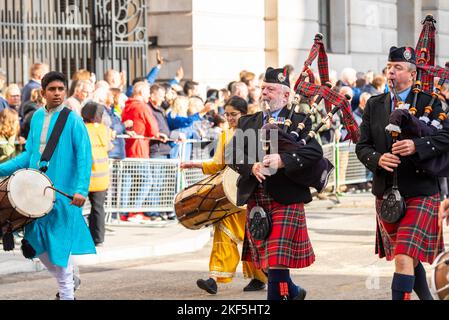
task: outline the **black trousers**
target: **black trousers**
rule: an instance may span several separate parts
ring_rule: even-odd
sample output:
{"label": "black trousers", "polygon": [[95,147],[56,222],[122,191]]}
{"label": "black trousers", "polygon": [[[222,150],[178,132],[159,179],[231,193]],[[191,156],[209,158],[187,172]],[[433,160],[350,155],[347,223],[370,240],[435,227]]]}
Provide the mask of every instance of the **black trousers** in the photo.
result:
{"label": "black trousers", "polygon": [[91,211],[88,219],[90,232],[92,237],[95,244],[103,243],[105,235],[105,215],[104,204],[107,192],[107,190],[103,191],[89,192],[88,196],[91,204]]}

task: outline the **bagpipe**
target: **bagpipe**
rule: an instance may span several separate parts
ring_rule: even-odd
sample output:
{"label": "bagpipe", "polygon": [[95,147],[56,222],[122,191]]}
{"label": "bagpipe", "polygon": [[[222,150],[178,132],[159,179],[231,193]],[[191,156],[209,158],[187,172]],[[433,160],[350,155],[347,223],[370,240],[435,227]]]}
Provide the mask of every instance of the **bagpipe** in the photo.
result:
{"label": "bagpipe", "polygon": [[[359,133],[357,124],[352,115],[348,100],[351,97],[342,95],[331,89],[331,85],[329,81],[327,56],[324,47],[322,34],[316,34],[313,45],[308,57],[304,63],[304,67],[294,87],[294,96],[287,106],[289,113],[284,123],[278,126],[271,115],[269,105],[265,103],[264,111],[267,115],[269,120],[262,128],[262,140],[263,150],[268,154],[270,150],[269,146],[272,135],[272,130],[276,130],[278,141],[278,153],[293,153],[299,148],[303,147],[313,139],[320,128],[340,110],[343,112],[343,122],[353,142],[356,143],[359,138]],[[302,177],[302,184],[306,186],[315,188],[320,193],[326,186],[328,179],[334,168],[332,163],[327,158],[323,157],[318,163],[311,168],[307,168]],[[310,110],[296,128],[292,128],[292,120],[297,108],[301,102],[301,96],[309,97],[318,96],[312,105]],[[319,104],[323,99],[325,104],[327,113],[326,117],[312,130],[305,132],[307,123],[312,115],[316,112]],[[322,85],[318,85],[314,84],[315,80],[313,73],[310,67],[318,55],[318,68]],[[305,81],[308,77],[309,81]]]}
{"label": "bagpipe", "polygon": [[[449,62],[446,62],[445,67],[438,66],[434,66],[434,58],[435,44],[434,40],[435,32],[435,21],[432,15],[427,15],[423,22],[423,28],[416,49],[419,56],[417,60],[417,77],[413,89],[413,103],[409,105],[400,100],[395,88],[394,82],[390,80],[389,85],[397,103],[397,108],[390,113],[389,123],[385,129],[392,134],[394,131],[398,138],[405,139],[413,139],[435,135],[443,128],[443,123],[448,117],[445,111],[441,107],[435,107],[443,85],[449,77]],[[412,160],[421,168],[432,175],[445,177],[449,176],[449,154],[443,154],[432,159],[424,161],[418,161],[412,157]],[[418,94],[422,92],[428,92],[432,95],[428,104],[424,109],[423,115],[417,118],[417,106]],[[433,77],[439,77],[439,81],[431,93],[428,91],[433,85]]]}
{"label": "bagpipe", "polygon": [[[419,93],[423,92],[430,93],[431,88],[433,88],[433,79],[434,75],[441,71],[441,67],[433,67],[435,63],[435,34],[436,30],[435,25],[436,22],[432,15],[428,14],[422,22],[423,27],[415,50],[417,54],[417,76],[412,90],[413,94],[413,103],[409,106],[400,101],[398,103],[398,108],[394,110],[390,116],[390,124],[398,126],[404,130],[400,131],[402,137],[409,135],[414,138],[417,137],[426,136],[434,134],[437,130],[442,128],[442,123],[447,117],[445,113],[440,110],[434,110],[434,106],[446,78],[445,76],[440,76],[440,81],[431,94],[432,98],[429,104],[425,107],[423,115],[418,120],[415,116],[417,112],[417,102]],[[390,83],[390,87],[394,88],[394,83]],[[431,114],[434,115],[434,119],[430,119]],[[435,116],[438,111],[438,115]]]}
{"label": "bagpipe", "polygon": [[[391,188],[386,191],[383,195],[383,200],[380,210],[380,216],[382,220],[388,223],[397,223],[405,214],[406,205],[404,197],[400,193],[398,183],[398,173],[397,168],[393,168],[393,184]],[[394,96],[394,110],[403,110],[405,109],[398,109],[404,107],[404,102],[400,98],[397,92],[393,81],[390,82],[390,87]],[[396,126],[389,124],[385,129],[390,132],[392,138],[393,144],[396,142],[401,132],[400,128]],[[416,118],[407,110],[408,115],[411,115],[411,117]]]}

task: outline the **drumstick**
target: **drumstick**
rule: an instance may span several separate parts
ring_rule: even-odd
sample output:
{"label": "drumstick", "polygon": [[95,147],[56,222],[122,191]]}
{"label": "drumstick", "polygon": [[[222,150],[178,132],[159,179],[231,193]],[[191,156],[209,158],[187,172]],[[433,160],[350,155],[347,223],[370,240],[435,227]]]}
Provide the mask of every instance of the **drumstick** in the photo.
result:
{"label": "drumstick", "polygon": [[52,189],[57,192],[68,198],[73,201],[74,198],[68,194],[63,192],[63,191],[57,189],[51,186],[47,186],[44,190],[44,194],[45,196],[45,192],[47,189],[48,188]]}

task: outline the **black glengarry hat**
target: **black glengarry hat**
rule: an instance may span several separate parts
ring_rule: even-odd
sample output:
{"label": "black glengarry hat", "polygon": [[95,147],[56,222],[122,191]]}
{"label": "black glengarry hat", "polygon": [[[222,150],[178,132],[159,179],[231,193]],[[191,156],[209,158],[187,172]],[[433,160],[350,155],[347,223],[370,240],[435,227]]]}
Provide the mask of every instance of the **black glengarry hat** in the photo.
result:
{"label": "black glengarry hat", "polygon": [[414,49],[411,47],[396,47],[394,46],[390,48],[389,56],[388,57],[388,61],[393,62],[408,62],[414,64],[416,64],[416,57]]}
{"label": "black glengarry hat", "polygon": [[284,85],[290,88],[290,84],[288,70],[285,68],[281,68],[275,69],[271,67],[268,67],[265,73],[264,79],[263,81],[267,83],[274,83]]}

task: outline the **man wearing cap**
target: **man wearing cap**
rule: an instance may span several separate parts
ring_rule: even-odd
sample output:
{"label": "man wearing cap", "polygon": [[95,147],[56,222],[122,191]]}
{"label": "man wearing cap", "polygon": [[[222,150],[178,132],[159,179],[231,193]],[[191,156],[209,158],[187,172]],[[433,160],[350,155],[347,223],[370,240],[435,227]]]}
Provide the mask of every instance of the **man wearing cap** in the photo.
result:
{"label": "man wearing cap", "polygon": [[[393,108],[393,94],[389,92],[369,98],[367,102],[360,127],[361,137],[356,147],[356,152],[359,159],[374,175],[372,192],[376,197],[377,224],[376,241],[376,252],[380,258],[386,257],[388,261],[395,260],[395,270],[391,287],[393,300],[408,300],[414,290],[420,299],[432,299],[426,280],[426,274],[421,262],[432,263],[437,253],[444,250],[443,239],[438,237],[438,218],[439,196],[438,179],[430,175],[415,164],[419,161],[430,159],[449,150],[449,131],[447,122],[443,122],[443,129],[433,136],[411,139],[400,139],[393,144],[391,138],[385,129],[389,122],[389,116]],[[416,77],[415,53],[412,47],[391,47],[387,64],[387,79],[392,81],[400,99],[410,105],[413,100],[412,86]],[[404,217],[395,224],[387,223],[380,218],[380,210],[384,193],[393,186],[393,169],[397,169],[399,192],[405,200],[406,206]],[[419,93],[416,106],[417,111],[415,116],[421,117],[432,96],[423,93]],[[439,101],[434,104],[430,119],[435,118],[441,111],[441,105]]]}
{"label": "man wearing cap", "polygon": [[[226,162],[240,174],[238,181],[237,206],[247,204],[247,216],[246,235],[243,246],[242,261],[252,261],[256,268],[268,269],[268,287],[267,300],[293,299],[303,300],[307,291],[293,283],[289,273],[289,268],[304,268],[312,264],[315,258],[307,230],[304,209],[304,204],[313,200],[308,187],[301,184],[301,176],[323,157],[322,147],[313,139],[306,145],[290,153],[277,153],[274,147],[269,155],[262,151],[260,128],[269,121],[268,114],[262,111],[254,114],[241,117],[232,144],[226,147]],[[290,84],[287,69],[274,69],[270,67],[266,71],[262,87],[262,100],[269,105],[271,116],[281,123],[288,117],[289,111],[286,107],[290,97]],[[257,210],[259,215],[271,217],[271,227],[266,228],[266,237],[260,237],[250,231],[256,225],[253,217]],[[296,128],[306,115],[294,113],[291,128]],[[312,124],[308,119],[302,137],[307,134]]]}

